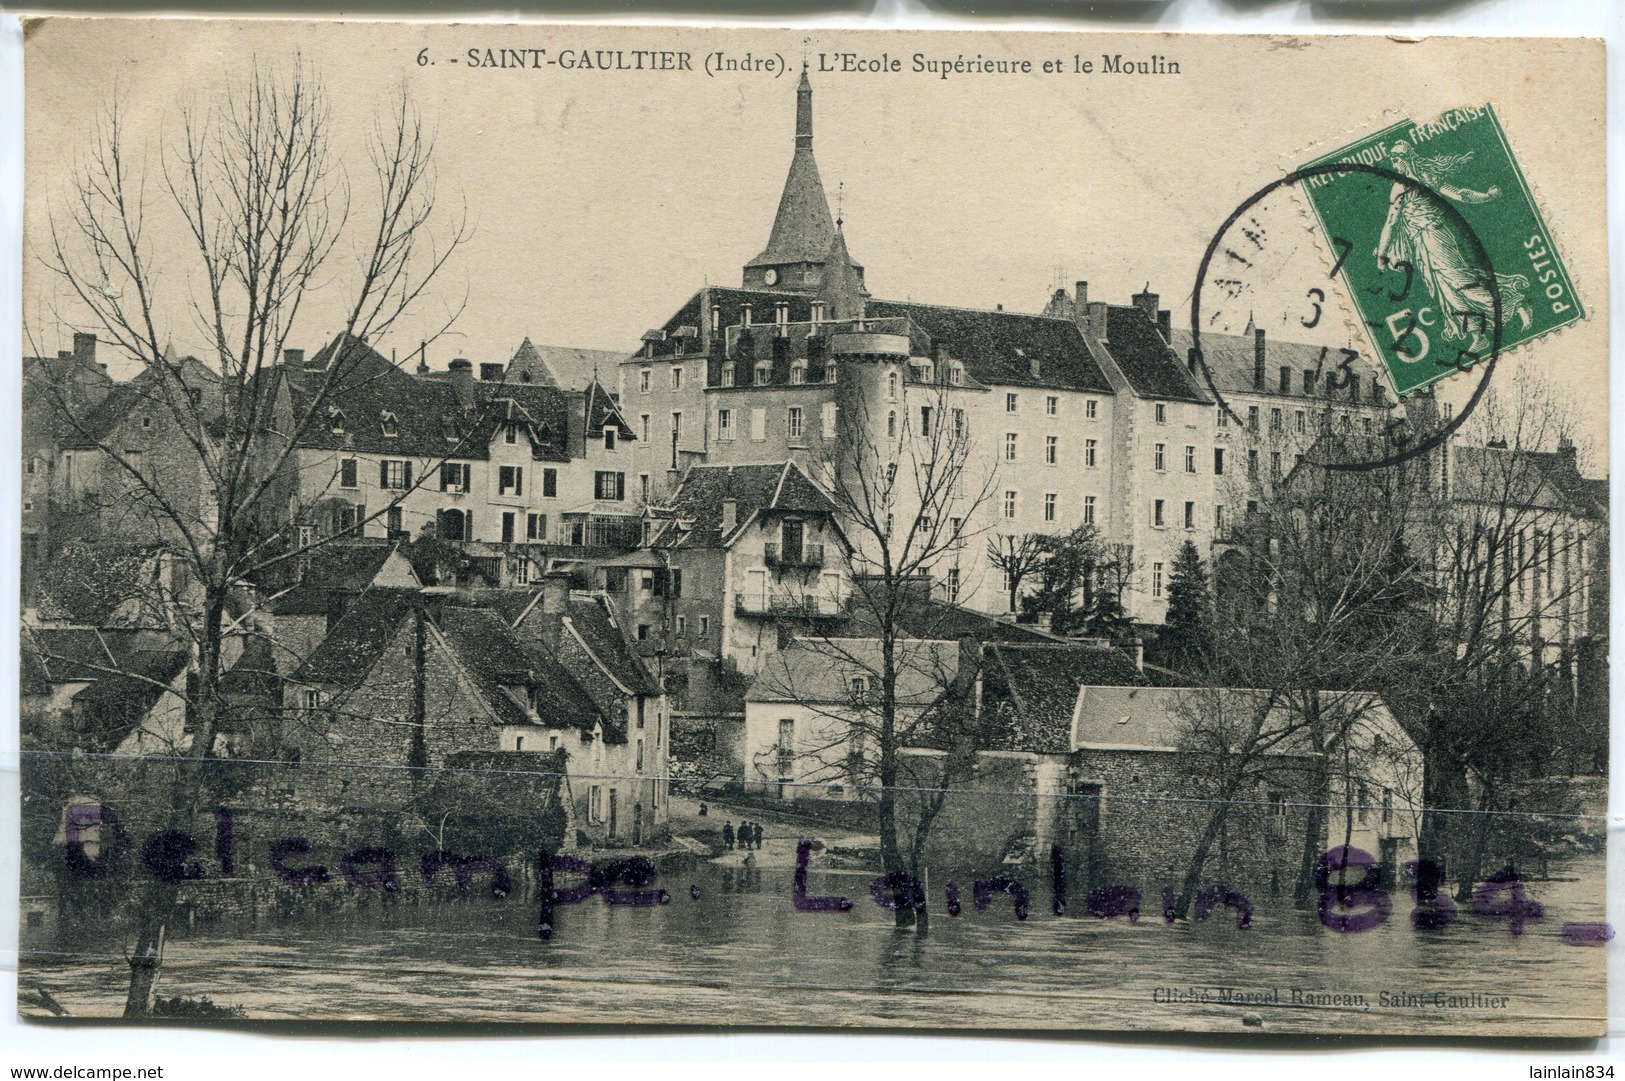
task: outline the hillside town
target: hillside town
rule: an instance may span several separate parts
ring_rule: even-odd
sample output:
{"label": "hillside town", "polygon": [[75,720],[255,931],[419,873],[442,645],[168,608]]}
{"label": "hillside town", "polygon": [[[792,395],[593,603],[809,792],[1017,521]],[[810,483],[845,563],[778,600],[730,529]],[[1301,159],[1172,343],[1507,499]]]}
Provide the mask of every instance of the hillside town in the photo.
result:
{"label": "hillside town", "polygon": [[[69,892],[49,856],[67,839],[111,852],[117,823],[139,834],[233,809],[236,837],[261,843],[297,813],[307,853],[367,836],[504,859],[533,888],[535,852],[790,866],[804,835],[821,863],[920,877],[924,869],[1066,869],[1080,913],[1110,885],[1173,891],[1182,914],[1211,882],[1302,903],[1321,853],[1344,845],[1369,854],[1392,889],[1434,858],[1453,887],[1498,869],[1584,851],[1589,838],[1499,829],[1495,815],[1599,793],[1607,756],[1607,478],[1585,475],[1575,443],[1504,388],[1505,429],[1460,429],[1426,454],[1381,470],[1327,470],[1436,431],[1452,418],[1428,391],[1397,400],[1369,360],[1327,364],[1324,340],[1289,341],[1261,326],[1192,340],[1151,285],[1125,299],[1036,282],[1030,312],[886,298],[889,284],[868,279],[814,160],[813,88],[804,70],[785,126],[791,163],[766,240],[742,234],[739,282],[639,298],[652,329],[618,351],[519,341],[507,357],[440,355],[445,346],[344,333],[289,348],[246,375],[172,349],[117,380],[105,331],[79,330],[56,355],[24,356],[22,717],[25,747],[63,755],[31,770],[47,806],[25,837],[27,918],[55,922]],[[180,812],[136,792],[129,763],[254,763],[206,782]],[[1466,805],[1488,813],[1466,827],[1429,811]]]}

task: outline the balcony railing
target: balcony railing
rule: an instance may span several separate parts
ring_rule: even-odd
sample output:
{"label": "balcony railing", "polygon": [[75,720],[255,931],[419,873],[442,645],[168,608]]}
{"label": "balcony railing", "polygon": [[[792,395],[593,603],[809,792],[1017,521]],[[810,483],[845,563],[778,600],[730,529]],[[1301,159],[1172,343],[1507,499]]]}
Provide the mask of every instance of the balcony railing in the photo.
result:
{"label": "balcony railing", "polygon": [[775,594],[765,597],[758,594],[737,591],[734,596],[734,609],[736,614],[755,616],[771,616],[788,618],[815,619],[837,618],[845,614],[845,608],[840,602],[832,598],[807,595],[800,598],[784,594]]}
{"label": "balcony railing", "polygon": [[805,543],[798,547],[789,547],[783,548],[777,543],[768,542],[764,546],[764,560],[769,567],[823,567],[825,553],[823,543]]}

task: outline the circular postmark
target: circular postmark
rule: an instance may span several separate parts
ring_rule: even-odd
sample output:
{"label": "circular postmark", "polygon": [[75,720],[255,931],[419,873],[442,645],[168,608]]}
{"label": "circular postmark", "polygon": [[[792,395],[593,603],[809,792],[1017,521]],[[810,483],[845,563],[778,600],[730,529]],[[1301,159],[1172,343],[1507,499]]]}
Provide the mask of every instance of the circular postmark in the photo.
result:
{"label": "circular postmark", "polygon": [[[1257,245],[1256,219],[1248,219],[1249,214],[1276,193],[1321,177],[1362,173],[1403,187],[1406,193],[1426,202],[1428,211],[1446,222],[1463,243],[1471,271],[1478,280],[1493,283],[1497,278],[1486,247],[1463,215],[1443,194],[1412,176],[1379,166],[1343,161],[1299,169],[1266,185],[1242,202],[1217,230],[1201,258],[1191,299],[1191,357],[1221,412],[1240,425],[1243,419],[1227,403],[1208,365],[1202,349],[1203,296],[1214,261],[1222,249],[1229,258],[1237,258],[1225,242],[1232,230],[1237,228]],[[1487,350],[1461,349],[1451,361],[1437,361],[1438,366],[1465,374],[1477,366],[1482,373],[1468,401],[1451,419],[1417,439],[1403,420],[1390,421],[1381,437],[1388,450],[1372,456],[1304,455],[1304,462],[1329,470],[1360,471],[1395,466],[1425,454],[1440,445],[1461,427],[1485,394],[1500,353],[1502,338],[1502,300],[1496,288],[1488,289],[1489,318],[1472,344],[1487,338]],[[1354,246],[1336,237],[1343,250],[1325,276],[1325,283],[1335,279]],[[1418,275],[1414,267],[1405,265],[1405,288],[1409,290]],[[1395,330],[1401,335],[1416,331],[1416,324]],[[1323,288],[1315,284],[1308,291],[1326,297]],[[1338,450],[1346,450],[1347,441],[1340,441]]]}

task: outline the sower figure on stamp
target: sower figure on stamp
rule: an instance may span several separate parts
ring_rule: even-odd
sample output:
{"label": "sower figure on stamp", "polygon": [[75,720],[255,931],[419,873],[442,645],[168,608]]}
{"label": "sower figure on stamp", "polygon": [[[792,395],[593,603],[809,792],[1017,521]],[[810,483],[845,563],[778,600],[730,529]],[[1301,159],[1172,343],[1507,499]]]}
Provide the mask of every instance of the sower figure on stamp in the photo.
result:
{"label": "sower figure on stamp", "polygon": [[[1467,250],[1463,237],[1429,193],[1398,181],[1391,186],[1387,217],[1374,253],[1380,266],[1391,270],[1405,265],[1423,283],[1438,309],[1440,329],[1446,340],[1454,341],[1470,336],[1469,349],[1478,353],[1488,348],[1489,322],[1495,318],[1495,298],[1483,268]],[[1394,170],[1457,202],[1479,205],[1499,197],[1499,187],[1477,191],[1447,182],[1451,172],[1471,161],[1474,154],[1427,156],[1418,153],[1402,139],[1389,150]],[[1494,273],[1494,287],[1499,293],[1503,321],[1517,317],[1525,328],[1531,324],[1527,278],[1521,275]]]}

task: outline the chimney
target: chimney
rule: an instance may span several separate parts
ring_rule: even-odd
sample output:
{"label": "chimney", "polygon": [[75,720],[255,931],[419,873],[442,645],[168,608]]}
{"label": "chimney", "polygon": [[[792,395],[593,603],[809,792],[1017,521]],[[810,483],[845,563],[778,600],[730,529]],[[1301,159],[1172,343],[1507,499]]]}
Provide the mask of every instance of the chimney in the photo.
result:
{"label": "chimney", "polygon": [[567,610],[571,586],[571,578],[569,572],[561,570],[553,570],[542,575],[540,580],[541,592],[540,610],[544,614],[562,614]]}
{"label": "chimney", "polygon": [[1577,460],[1577,453],[1576,446],[1570,437],[1564,436],[1559,437],[1557,452],[1559,459],[1572,463]]}
{"label": "chimney", "polygon": [[420,376],[426,375],[430,370],[426,358],[426,340],[420,341],[419,360],[418,364],[416,368],[416,373]]}
{"label": "chimney", "polygon": [[460,407],[465,411],[473,409],[475,397],[472,361],[465,358],[455,358],[449,364],[450,382],[454,390]]}
{"label": "chimney", "polygon": [[499,362],[481,362],[479,380],[487,382],[503,382],[505,374],[505,366]]}
{"label": "chimney", "polygon": [[283,352],[283,359],[285,366],[293,368],[303,368],[305,353],[303,349],[285,348]]}
{"label": "chimney", "polygon": [[1075,281],[1075,294],[1073,306],[1073,315],[1074,321],[1081,333],[1088,337],[1089,329],[1088,284],[1086,280]]}
{"label": "chimney", "polygon": [[1143,313],[1150,324],[1155,326],[1159,324],[1158,313],[1159,295],[1149,290],[1149,282],[1147,282],[1145,289],[1131,298],[1134,305]]}
{"label": "chimney", "polygon": [[77,362],[87,364],[95,364],[97,338],[94,333],[74,333],[73,338],[73,356]]}
{"label": "chimney", "polygon": [[1156,317],[1156,321],[1159,332],[1165,342],[1171,342],[1171,311],[1167,309],[1158,309]]}
{"label": "chimney", "polygon": [[1198,369],[1198,359],[1199,351],[1197,347],[1193,346],[1188,350],[1187,363],[1188,371],[1193,375],[1197,373]]}
{"label": "chimney", "polygon": [[1088,302],[1087,307],[1087,325],[1093,336],[1102,340],[1107,340],[1107,315],[1108,305],[1104,302]]}
{"label": "chimney", "polygon": [[737,511],[738,507],[737,500],[730,497],[722,500],[721,509],[721,522],[720,529],[724,538],[731,534],[737,526]]}
{"label": "chimney", "polygon": [[1266,332],[1261,326],[1254,329],[1254,361],[1253,380],[1254,390],[1262,392],[1265,388],[1266,352]]}

